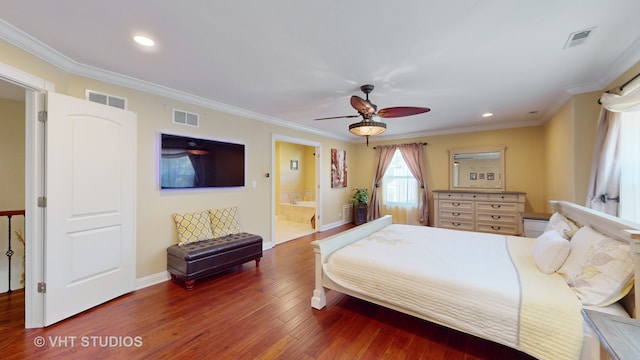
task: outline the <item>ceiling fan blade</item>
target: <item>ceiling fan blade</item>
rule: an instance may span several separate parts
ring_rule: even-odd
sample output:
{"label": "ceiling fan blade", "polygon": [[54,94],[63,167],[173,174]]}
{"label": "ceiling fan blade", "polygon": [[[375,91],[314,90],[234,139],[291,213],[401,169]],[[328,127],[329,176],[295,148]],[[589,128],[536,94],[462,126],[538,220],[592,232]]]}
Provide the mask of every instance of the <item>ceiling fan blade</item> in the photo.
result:
{"label": "ceiling fan blade", "polygon": [[379,117],[386,118],[402,117],[414,115],[431,111],[429,108],[419,107],[389,107],[391,108],[386,108],[379,110],[377,114]]}
{"label": "ceiling fan blade", "polygon": [[376,109],[375,105],[371,104],[368,100],[363,99],[358,96],[354,95],[355,96],[352,96],[350,101],[353,108],[357,110],[359,113],[364,114],[371,114],[375,113]]}
{"label": "ceiling fan blade", "polygon": [[343,116],[329,117],[314,119],[315,120],[323,120],[336,119],[347,118],[351,118],[360,117],[360,115],[346,115],[348,116]]}

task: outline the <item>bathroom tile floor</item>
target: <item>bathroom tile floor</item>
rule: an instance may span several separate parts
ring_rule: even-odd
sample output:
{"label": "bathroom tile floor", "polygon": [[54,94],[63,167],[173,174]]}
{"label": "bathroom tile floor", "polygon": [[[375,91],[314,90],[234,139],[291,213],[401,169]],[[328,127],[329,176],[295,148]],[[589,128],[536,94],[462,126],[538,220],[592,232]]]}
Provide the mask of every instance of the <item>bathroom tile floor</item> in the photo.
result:
{"label": "bathroom tile floor", "polygon": [[276,220],[275,243],[278,244],[300,237],[306,235],[316,232],[316,230],[312,228],[310,224],[305,224],[296,222],[280,220]]}

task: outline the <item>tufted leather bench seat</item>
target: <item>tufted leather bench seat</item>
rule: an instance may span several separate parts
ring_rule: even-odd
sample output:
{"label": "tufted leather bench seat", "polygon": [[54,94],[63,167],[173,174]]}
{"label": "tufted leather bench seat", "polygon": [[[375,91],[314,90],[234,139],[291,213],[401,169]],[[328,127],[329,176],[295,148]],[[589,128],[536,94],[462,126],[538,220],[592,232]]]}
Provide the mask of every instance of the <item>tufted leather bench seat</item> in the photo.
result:
{"label": "tufted leather bench seat", "polygon": [[173,245],[167,249],[167,269],[171,275],[172,281],[180,280],[184,283],[187,290],[192,290],[195,280],[209,276],[252,260],[256,260],[256,267],[258,267],[262,254],[262,236],[243,232],[197,242],[185,244],[181,246]]}

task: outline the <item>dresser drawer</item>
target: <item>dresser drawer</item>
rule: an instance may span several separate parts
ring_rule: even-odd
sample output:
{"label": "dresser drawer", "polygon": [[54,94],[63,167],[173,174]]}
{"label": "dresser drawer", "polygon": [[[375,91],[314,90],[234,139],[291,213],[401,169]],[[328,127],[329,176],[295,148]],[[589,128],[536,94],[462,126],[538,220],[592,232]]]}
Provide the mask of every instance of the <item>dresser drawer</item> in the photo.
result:
{"label": "dresser drawer", "polygon": [[478,194],[480,193],[472,194],[464,193],[462,197],[462,198],[466,200],[483,201],[488,201],[489,199],[489,194]]}
{"label": "dresser drawer", "polygon": [[438,192],[437,195],[438,199],[444,199],[442,200],[451,199],[462,199],[464,194],[462,193],[458,193],[452,192],[454,193],[442,192]]}
{"label": "dresser drawer", "polygon": [[442,219],[438,222],[437,227],[442,228],[454,229],[459,230],[473,231],[474,229],[474,225],[472,221],[460,221],[444,219]]}
{"label": "dresser drawer", "polygon": [[471,211],[465,211],[451,210],[439,209],[439,215],[441,219],[445,219],[453,221],[467,221],[472,222],[474,218],[474,213]]}
{"label": "dresser drawer", "polygon": [[433,190],[433,214],[434,226],[443,228],[494,233],[506,235],[520,235],[524,234],[521,214],[525,211],[526,194],[517,192],[464,191],[445,190]]}
{"label": "dresser drawer", "polygon": [[518,229],[517,225],[501,224],[484,224],[478,223],[475,230],[481,232],[486,232],[503,234],[510,235],[518,235]]}
{"label": "dresser drawer", "polygon": [[490,213],[482,213],[478,212],[476,215],[476,221],[479,222],[501,224],[509,224],[514,226],[517,225],[518,218],[517,214],[511,213],[496,213],[498,212]]}
{"label": "dresser drawer", "polygon": [[509,202],[517,202],[520,195],[516,194],[489,194],[489,199],[490,201]]}
{"label": "dresser drawer", "polygon": [[439,203],[439,209],[453,210],[466,210],[473,211],[473,202],[466,201],[448,200],[440,200]]}
{"label": "dresser drawer", "polygon": [[511,212],[518,213],[518,203],[511,203],[489,202],[476,202],[476,211],[479,212]]}

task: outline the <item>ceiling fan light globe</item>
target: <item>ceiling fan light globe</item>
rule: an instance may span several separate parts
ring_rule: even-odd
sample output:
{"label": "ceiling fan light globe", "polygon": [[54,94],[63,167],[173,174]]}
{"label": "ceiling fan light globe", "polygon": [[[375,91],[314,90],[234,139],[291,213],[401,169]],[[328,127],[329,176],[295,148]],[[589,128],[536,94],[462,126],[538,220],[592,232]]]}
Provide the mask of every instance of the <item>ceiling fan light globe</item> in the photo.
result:
{"label": "ceiling fan light globe", "polygon": [[363,121],[349,125],[349,131],[355,135],[360,136],[375,136],[380,134],[386,130],[386,124],[381,122],[369,121]]}

